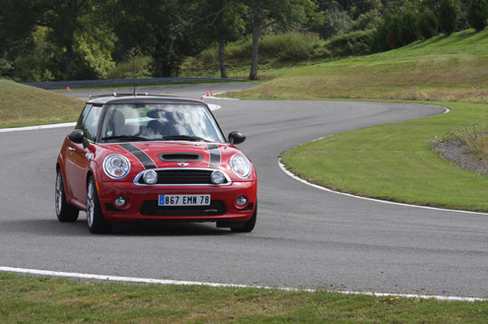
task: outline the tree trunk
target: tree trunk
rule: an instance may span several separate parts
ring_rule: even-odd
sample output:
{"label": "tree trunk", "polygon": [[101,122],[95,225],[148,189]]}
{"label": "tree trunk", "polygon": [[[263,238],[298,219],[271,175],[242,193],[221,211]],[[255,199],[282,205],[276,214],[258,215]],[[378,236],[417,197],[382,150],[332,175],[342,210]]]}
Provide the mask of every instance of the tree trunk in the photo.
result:
{"label": "tree trunk", "polygon": [[258,47],[260,35],[261,20],[260,15],[260,9],[262,0],[255,0],[255,4],[253,10],[252,34],[252,42],[251,65],[251,69],[249,77],[250,80],[257,80],[258,64]]}
{"label": "tree trunk", "polygon": [[219,60],[220,64],[221,78],[227,78],[225,63],[224,46],[224,39],[221,37],[220,36],[219,43]]}

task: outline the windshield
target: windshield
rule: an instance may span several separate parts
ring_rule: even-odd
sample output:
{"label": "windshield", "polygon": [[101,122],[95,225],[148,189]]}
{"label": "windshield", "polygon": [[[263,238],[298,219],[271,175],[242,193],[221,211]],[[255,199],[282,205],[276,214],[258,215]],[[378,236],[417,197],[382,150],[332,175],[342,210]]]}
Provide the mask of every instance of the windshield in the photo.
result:
{"label": "windshield", "polygon": [[101,139],[103,142],[126,141],[149,140],[186,140],[197,141],[226,142],[217,124],[213,117],[203,105],[145,104],[118,104],[108,106],[102,127],[102,134]]}

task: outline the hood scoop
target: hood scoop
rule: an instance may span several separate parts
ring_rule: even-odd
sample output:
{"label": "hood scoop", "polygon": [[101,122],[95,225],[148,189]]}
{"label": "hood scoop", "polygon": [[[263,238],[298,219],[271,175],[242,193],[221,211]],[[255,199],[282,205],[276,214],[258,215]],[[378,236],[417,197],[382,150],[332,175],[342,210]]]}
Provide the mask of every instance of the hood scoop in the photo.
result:
{"label": "hood scoop", "polygon": [[163,161],[166,162],[198,162],[203,160],[203,155],[198,153],[159,153],[161,154],[157,154],[158,158]]}

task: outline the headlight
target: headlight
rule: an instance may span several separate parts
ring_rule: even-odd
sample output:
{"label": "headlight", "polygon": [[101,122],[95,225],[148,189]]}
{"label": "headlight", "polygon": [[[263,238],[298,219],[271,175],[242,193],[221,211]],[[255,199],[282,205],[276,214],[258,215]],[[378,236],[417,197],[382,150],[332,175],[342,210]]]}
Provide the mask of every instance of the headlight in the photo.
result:
{"label": "headlight", "polygon": [[230,162],[230,165],[233,172],[240,178],[244,179],[249,177],[251,173],[252,169],[251,163],[244,155],[240,154],[236,154],[231,158]]}
{"label": "headlight", "polygon": [[129,160],[125,156],[118,154],[112,154],[105,158],[103,165],[104,172],[112,179],[121,179],[125,177],[129,173],[131,166]]}

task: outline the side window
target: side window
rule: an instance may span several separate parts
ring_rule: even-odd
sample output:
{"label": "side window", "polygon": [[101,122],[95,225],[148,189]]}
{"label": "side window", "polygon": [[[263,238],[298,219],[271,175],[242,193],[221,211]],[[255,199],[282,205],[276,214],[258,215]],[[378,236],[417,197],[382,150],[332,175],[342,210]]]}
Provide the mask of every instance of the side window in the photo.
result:
{"label": "side window", "polygon": [[78,129],[84,129],[83,124],[84,126],[84,122],[92,107],[92,105],[91,104],[87,104],[84,108],[81,115],[80,116],[78,120],[75,128]]}
{"label": "side window", "polygon": [[89,140],[93,140],[97,134],[98,124],[99,118],[102,111],[102,106],[98,106],[86,105],[85,109],[80,117],[76,126],[76,129],[80,129],[84,131],[86,135]]}

